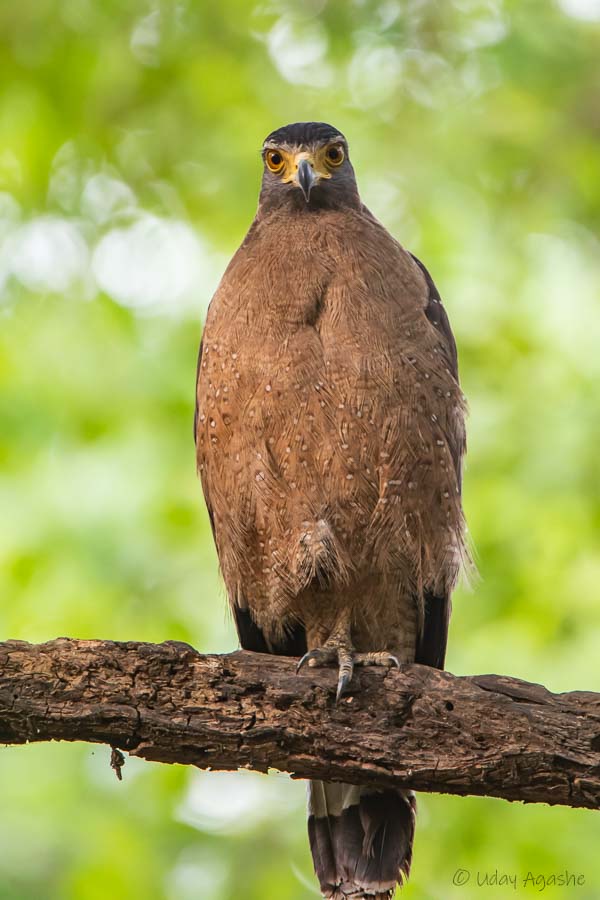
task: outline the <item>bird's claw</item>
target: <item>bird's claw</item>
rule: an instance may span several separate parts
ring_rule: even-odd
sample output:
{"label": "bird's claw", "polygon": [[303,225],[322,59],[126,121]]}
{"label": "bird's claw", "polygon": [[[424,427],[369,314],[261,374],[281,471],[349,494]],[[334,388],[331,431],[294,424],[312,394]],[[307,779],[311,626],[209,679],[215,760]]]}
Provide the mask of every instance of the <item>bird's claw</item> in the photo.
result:
{"label": "bird's claw", "polygon": [[400,663],[397,657],[393,654],[386,651],[379,651],[375,652],[358,653],[354,657],[354,663],[357,665],[372,665],[386,667],[393,667],[400,668]]}
{"label": "bird's claw", "polygon": [[296,673],[299,673],[306,664],[314,666],[325,665],[335,661],[336,659],[336,654],[334,650],[327,648],[316,648],[305,653],[299,661],[296,668]]}
{"label": "bird's claw", "polygon": [[299,660],[295,673],[299,673],[304,666],[308,665],[312,667],[326,665],[337,662],[339,667],[336,695],[336,703],[340,700],[348,688],[351,682],[355,665],[370,665],[400,668],[400,662],[396,656],[386,651],[356,653],[346,646],[342,646],[315,648],[309,651]]}
{"label": "bird's claw", "polygon": [[336,695],[336,703],[339,702],[341,698],[349,686],[352,679],[354,665],[351,659],[348,664],[341,664],[339,668]]}

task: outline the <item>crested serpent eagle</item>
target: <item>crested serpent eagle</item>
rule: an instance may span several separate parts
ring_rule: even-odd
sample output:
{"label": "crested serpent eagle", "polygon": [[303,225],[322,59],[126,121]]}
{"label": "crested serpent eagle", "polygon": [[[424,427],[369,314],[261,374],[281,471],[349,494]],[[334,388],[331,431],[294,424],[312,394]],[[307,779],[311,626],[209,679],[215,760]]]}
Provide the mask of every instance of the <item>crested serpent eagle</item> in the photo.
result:
{"label": "crested serpent eagle", "polygon": [[[347,692],[355,665],[394,665],[415,662],[444,667],[451,593],[466,555],[460,475],[465,447],[465,405],[458,379],[456,346],[440,296],[426,268],[388,233],[361,201],[345,135],[326,123],[290,124],[271,133],[262,145],[263,175],[257,214],[244,240],[231,261],[210,304],[199,355],[195,431],[198,466],[226,588],[242,646],[250,650],[301,657],[300,664],[337,666],[337,698]],[[389,898],[409,874],[416,804],[410,790],[375,789],[312,781],[309,786],[309,840],[324,898]]]}

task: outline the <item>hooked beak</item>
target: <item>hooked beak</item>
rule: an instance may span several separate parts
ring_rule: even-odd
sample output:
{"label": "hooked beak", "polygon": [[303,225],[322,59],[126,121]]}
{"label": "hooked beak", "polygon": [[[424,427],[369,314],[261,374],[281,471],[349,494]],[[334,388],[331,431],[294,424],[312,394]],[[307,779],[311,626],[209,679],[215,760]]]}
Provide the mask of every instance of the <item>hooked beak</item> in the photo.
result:
{"label": "hooked beak", "polygon": [[299,160],[295,181],[301,189],[307,204],[309,201],[311,189],[318,180],[317,176],[312,165],[306,157]]}

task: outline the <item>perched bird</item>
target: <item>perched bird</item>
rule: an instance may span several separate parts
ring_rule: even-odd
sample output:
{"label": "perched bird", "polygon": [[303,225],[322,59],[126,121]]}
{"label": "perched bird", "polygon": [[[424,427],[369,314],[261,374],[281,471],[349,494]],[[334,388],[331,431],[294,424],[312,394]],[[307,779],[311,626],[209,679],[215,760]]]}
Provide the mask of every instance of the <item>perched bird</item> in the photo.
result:
{"label": "perched bird", "polygon": [[[455,342],[440,297],[426,268],[396,241],[361,202],[345,136],[327,123],[290,124],[269,134],[262,147],[264,169],[257,214],[243,242],[230,263],[210,304],[199,355],[195,431],[198,465],[222,571],[242,647],[249,650],[303,657],[301,663],[338,665],[338,698],[347,690],[355,664],[392,665],[415,662],[443,668],[452,590],[466,554],[461,496],[461,467],[465,449],[464,400],[459,386]],[[311,782],[309,786],[309,839],[324,898],[389,898],[409,874],[416,804],[410,791]]]}

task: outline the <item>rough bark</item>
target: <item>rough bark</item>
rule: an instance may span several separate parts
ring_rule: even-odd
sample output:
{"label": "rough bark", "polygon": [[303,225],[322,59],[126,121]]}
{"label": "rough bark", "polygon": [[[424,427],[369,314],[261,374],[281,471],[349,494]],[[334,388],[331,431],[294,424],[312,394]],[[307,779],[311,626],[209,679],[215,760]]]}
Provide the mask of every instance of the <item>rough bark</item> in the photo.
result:
{"label": "rough bark", "polygon": [[[222,656],[203,656],[184,644],[121,643],[59,639],[39,646],[15,641],[0,643],[0,743],[59,740],[104,743],[150,760],[216,769],[250,768],[264,772],[273,767],[299,777],[409,787],[422,791],[495,796],[513,800],[594,808],[600,804],[600,695],[588,692],[553,694],[541,686],[498,675],[462,677],[416,665],[401,670],[357,670],[351,694],[336,706],[333,671],[309,669],[296,677],[293,660],[243,652]],[[112,765],[119,775],[123,757],[114,752]]]}

